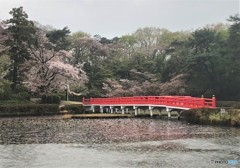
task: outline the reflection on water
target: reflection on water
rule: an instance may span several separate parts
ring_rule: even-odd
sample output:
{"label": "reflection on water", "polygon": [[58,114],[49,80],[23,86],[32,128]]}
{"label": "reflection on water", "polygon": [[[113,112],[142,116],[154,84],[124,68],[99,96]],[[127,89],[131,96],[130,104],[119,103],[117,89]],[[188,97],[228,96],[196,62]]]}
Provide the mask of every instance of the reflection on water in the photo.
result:
{"label": "reflection on water", "polygon": [[171,139],[181,139],[197,137],[199,138],[222,137],[228,137],[239,133],[239,129],[234,128],[214,127],[206,126],[190,125],[176,121],[170,121],[154,119],[104,119],[62,120],[47,118],[43,118],[39,119],[35,118],[17,118],[13,119],[0,119],[0,144],[35,144],[58,143],[98,143],[127,142],[132,142],[153,141]]}
{"label": "reflection on water", "polygon": [[155,119],[95,119],[73,120],[61,120],[50,118],[4,118],[0,120],[0,167],[92,167],[225,167],[230,165],[213,164],[210,160],[221,160],[236,159],[240,160],[240,130],[236,128],[203,126],[191,125],[180,122]]}

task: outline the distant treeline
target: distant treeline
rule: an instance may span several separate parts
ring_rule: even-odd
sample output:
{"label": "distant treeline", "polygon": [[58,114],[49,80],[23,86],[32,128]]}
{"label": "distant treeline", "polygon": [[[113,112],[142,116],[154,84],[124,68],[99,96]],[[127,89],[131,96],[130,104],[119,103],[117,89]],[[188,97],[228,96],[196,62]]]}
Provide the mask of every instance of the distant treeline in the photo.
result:
{"label": "distant treeline", "polygon": [[240,19],[239,15],[236,15],[228,17],[229,25],[219,24],[208,25],[194,31],[184,31],[172,32],[166,29],[151,27],[139,28],[134,33],[110,39],[97,35],[92,36],[89,34],[81,31],[73,33],[66,27],[62,29],[55,29],[50,26],[44,26],[36,22],[28,20],[28,16],[21,6],[10,11],[12,18],[2,21],[0,27],[0,99],[4,100],[9,99],[14,99],[15,93],[23,93],[33,96],[39,96],[55,94],[63,94],[65,84],[70,85],[71,89],[76,92],[81,92],[83,96],[88,97],[124,96],[147,95],[185,95],[211,97],[216,94],[217,100],[240,100]]}

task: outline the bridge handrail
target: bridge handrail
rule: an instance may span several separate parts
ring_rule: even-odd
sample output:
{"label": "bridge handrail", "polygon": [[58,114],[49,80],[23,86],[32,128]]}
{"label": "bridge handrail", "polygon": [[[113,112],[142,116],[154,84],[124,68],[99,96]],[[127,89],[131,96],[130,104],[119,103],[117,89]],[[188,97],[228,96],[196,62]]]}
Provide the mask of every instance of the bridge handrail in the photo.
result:
{"label": "bridge handrail", "polygon": [[211,98],[202,98],[187,96],[134,96],[132,97],[123,97],[103,98],[93,98],[87,99],[83,98],[83,104],[86,105],[140,105],[149,104],[154,105],[173,106],[189,108],[216,108],[216,102],[215,97]]}

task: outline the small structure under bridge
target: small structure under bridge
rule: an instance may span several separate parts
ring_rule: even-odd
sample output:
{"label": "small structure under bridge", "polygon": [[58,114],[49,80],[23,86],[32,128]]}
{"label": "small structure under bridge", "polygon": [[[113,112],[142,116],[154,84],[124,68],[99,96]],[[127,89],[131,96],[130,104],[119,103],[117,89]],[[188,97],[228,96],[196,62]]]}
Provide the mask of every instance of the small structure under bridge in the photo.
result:
{"label": "small structure under bridge", "polygon": [[157,108],[158,109],[166,109],[169,119],[171,116],[171,111],[177,111],[180,117],[180,115],[181,111],[185,110],[201,108],[216,108],[216,100],[214,96],[211,98],[202,98],[187,96],[135,96],[133,97],[124,97],[102,98],[92,98],[88,99],[84,98],[82,102],[85,107],[90,107],[93,113],[98,109],[99,109],[101,113],[108,112],[108,113],[112,113],[116,112],[120,110],[122,114],[128,113],[129,108],[130,109],[134,110],[135,115],[138,115],[139,111],[143,108],[148,109],[151,117],[153,116],[153,110]]}

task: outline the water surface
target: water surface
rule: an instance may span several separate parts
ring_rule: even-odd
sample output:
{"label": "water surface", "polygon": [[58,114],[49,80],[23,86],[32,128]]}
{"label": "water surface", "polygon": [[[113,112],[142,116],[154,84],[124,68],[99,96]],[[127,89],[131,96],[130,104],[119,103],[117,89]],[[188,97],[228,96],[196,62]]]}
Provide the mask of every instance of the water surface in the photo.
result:
{"label": "water surface", "polygon": [[0,119],[0,167],[6,168],[11,167],[40,167],[38,168],[79,167],[240,167],[240,163],[236,165],[220,164],[213,163],[216,161],[235,159],[240,160],[240,129],[236,128],[190,125],[184,122],[153,119],[87,119],[77,120],[79,119],[62,120],[46,117],[38,118],[31,117],[27,118],[4,118]]}

